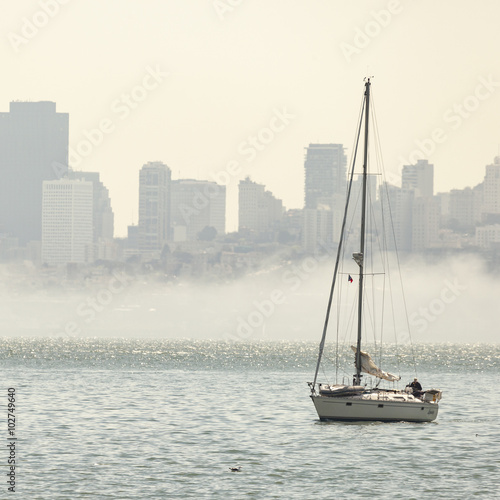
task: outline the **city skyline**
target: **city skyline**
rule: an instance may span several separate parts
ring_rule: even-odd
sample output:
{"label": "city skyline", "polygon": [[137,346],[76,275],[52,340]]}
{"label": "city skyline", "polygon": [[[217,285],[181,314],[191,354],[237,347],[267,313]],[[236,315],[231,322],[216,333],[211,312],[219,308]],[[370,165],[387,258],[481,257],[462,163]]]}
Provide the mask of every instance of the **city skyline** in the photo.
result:
{"label": "city skyline", "polygon": [[[4,236],[18,239],[21,245],[31,242],[28,253],[36,251],[37,231],[41,231],[43,263],[61,263],[66,259],[82,263],[100,259],[113,258],[114,214],[108,188],[100,181],[100,173],[75,171],[62,162],[68,151],[67,141],[69,114],[56,112],[56,102],[38,102],[11,102],[11,112],[1,114],[4,134],[2,171],[6,205],[2,211]],[[484,181],[473,188],[434,193],[434,165],[423,159],[417,159],[416,163],[402,166],[401,176],[384,180],[391,195],[395,216],[398,247],[405,251],[419,251],[438,246],[439,237],[448,239],[444,246],[459,244],[457,238],[440,233],[441,228],[466,232],[477,226],[496,224],[499,204],[498,169],[500,157],[495,156],[493,163],[485,166]],[[136,251],[145,256],[161,252],[166,242],[196,241],[201,231],[209,228],[221,237],[226,231],[226,186],[201,179],[172,179],[172,170],[166,163],[149,161],[139,170],[139,215]],[[310,144],[305,149],[304,163],[303,246],[311,252],[322,241],[333,242],[339,226],[346,186],[346,160],[344,144]],[[268,240],[275,231],[286,230],[285,211],[281,198],[277,198],[262,184],[254,182],[248,176],[239,182],[239,198],[237,210],[229,208],[228,212],[239,216],[238,230],[250,230],[258,238]],[[64,229],[55,225],[72,211],[71,202],[64,211],[64,198],[46,198],[50,182],[55,190],[63,179],[69,180],[68,188],[80,180],[91,186],[92,200],[88,215],[93,232],[90,241],[82,242],[79,249],[68,250],[65,257],[58,257]],[[30,228],[34,235],[25,241],[22,233],[17,234],[13,229],[25,227],[17,221],[27,209],[43,219],[43,226],[53,232],[34,226]],[[484,228],[477,240],[484,248],[497,239],[495,228]],[[68,246],[73,239],[71,226],[83,223],[72,216],[68,220]],[[35,202],[43,190],[43,203],[38,211]],[[129,252],[135,246],[128,242]],[[13,194],[16,205],[9,197]]]}
{"label": "city skyline", "polygon": [[[173,178],[229,179],[227,206],[236,206],[238,181],[249,175],[281,198],[288,209],[303,206],[303,148],[310,143],[343,143],[350,157],[363,77],[374,74],[373,93],[386,169],[399,177],[402,165],[414,163],[421,155],[435,165],[435,191],[449,191],[480,183],[484,166],[498,153],[500,81],[499,63],[491,56],[500,4],[485,0],[477,11],[466,1],[429,2],[375,1],[363,8],[348,1],[304,3],[277,2],[210,2],[171,3],[152,1],[145,10],[133,0],[97,2],[53,2],[49,14],[38,0],[11,5],[2,20],[4,44],[0,47],[9,77],[0,94],[2,111],[12,99],[57,102],[58,111],[70,114],[70,165],[77,170],[100,172],[102,182],[108,187],[116,215],[116,236],[125,236],[127,225],[138,221],[136,170],[147,161],[161,160],[172,167]],[[228,230],[236,229],[236,218],[228,221]]]}
{"label": "city skyline", "polygon": [[[84,175],[91,172],[72,168],[71,158],[79,155],[70,146],[68,156],[69,160],[67,163],[68,170],[64,168],[66,165],[57,159],[52,162],[52,172],[57,179],[63,177],[72,171],[72,175]],[[226,226],[229,226],[229,232],[238,230],[237,217],[237,200],[233,200],[233,210],[230,205],[227,207],[226,216]],[[35,104],[40,104],[55,110],[57,104],[49,101],[31,102],[33,101],[10,101],[11,108],[16,109],[24,103]],[[337,147],[347,149],[344,145],[330,142],[326,144],[320,144],[310,143],[309,146],[304,145],[303,148],[306,152],[312,148]],[[390,174],[389,183],[394,182],[404,182],[405,175],[404,168],[410,165],[402,165],[399,172]],[[302,206],[286,207],[285,208],[297,209],[305,208],[308,190],[307,185],[307,176],[303,183],[303,196]],[[212,175],[212,179],[220,179],[223,181],[230,177],[231,171],[229,168],[229,173],[225,171],[220,172],[216,175]],[[210,179],[201,179],[190,177],[188,178],[180,177],[171,179],[176,181],[191,180],[199,182],[211,182]],[[137,200],[136,219],[126,226],[139,224],[139,196]],[[479,181],[472,185],[460,188],[452,187],[449,191],[458,189],[473,188],[482,181]],[[114,237],[126,237],[126,227],[125,232],[115,233]],[[165,163],[162,161],[152,161],[146,160],[145,163]],[[427,159],[416,159],[415,163],[411,165],[415,165],[421,161],[427,161]],[[249,178],[256,182],[260,183],[260,181],[255,179],[252,175],[248,175]],[[58,112],[57,114],[68,117],[68,113],[62,113]],[[137,184],[137,191],[139,194],[140,188],[139,181]],[[307,163],[307,155],[303,155],[305,163]],[[173,173],[176,169],[168,167]],[[89,132],[88,136],[90,141],[91,135]],[[347,165],[351,159],[347,158]],[[4,116],[10,113],[3,113]],[[180,170],[177,175],[181,175]],[[113,202],[111,199],[111,204],[113,207]],[[223,183],[222,186],[227,187]],[[119,218],[121,214],[117,214]]]}

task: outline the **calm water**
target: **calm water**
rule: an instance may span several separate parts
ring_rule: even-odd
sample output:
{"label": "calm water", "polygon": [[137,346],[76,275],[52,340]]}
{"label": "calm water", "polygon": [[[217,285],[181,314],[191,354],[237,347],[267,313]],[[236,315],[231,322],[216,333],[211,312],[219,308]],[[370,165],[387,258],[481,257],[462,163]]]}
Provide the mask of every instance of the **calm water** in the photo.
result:
{"label": "calm water", "polygon": [[[4,382],[0,436],[7,437],[6,388],[15,386],[17,402],[17,456],[21,463],[17,471],[16,498],[28,499],[131,498],[317,499],[350,498],[500,498],[500,436],[498,423],[500,412],[500,345],[436,345],[416,346],[419,357],[418,375],[424,386],[440,387],[444,393],[437,422],[426,424],[394,423],[319,423],[305,383],[312,379],[317,345],[310,343],[226,343],[222,342],[55,339],[4,339],[0,341],[0,365]],[[404,380],[410,380],[414,374],[408,351],[399,367]],[[0,487],[0,498],[12,498],[4,478]],[[227,467],[241,465],[240,473],[230,473]]]}

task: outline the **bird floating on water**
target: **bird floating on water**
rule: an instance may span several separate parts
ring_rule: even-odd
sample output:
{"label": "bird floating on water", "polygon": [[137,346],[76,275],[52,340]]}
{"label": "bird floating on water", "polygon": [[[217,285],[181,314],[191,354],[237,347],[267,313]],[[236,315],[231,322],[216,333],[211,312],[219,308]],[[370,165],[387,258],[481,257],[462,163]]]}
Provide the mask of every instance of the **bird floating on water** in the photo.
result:
{"label": "bird floating on water", "polygon": [[229,470],[232,472],[240,472],[242,468],[241,466],[236,466],[238,467],[229,467]]}

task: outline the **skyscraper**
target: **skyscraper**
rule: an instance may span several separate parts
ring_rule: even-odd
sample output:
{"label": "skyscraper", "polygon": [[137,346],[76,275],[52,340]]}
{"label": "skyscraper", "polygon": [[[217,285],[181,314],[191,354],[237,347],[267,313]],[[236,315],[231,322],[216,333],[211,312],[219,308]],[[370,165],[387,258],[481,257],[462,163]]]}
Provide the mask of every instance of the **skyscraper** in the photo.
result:
{"label": "skyscraper", "polygon": [[100,174],[97,172],[92,172],[74,171],[70,170],[68,174],[68,178],[73,179],[79,179],[92,182],[93,186],[93,241],[98,242],[101,240],[112,240],[114,233],[114,214],[112,208],[108,190],[100,180]]}
{"label": "skyscraper", "polygon": [[171,187],[171,221],[174,240],[180,241],[185,240],[196,240],[200,232],[207,226],[215,228],[219,236],[225,233],[226,187],[210,181],[187,179],[172,180]]}
{"label": "skyscraper", "polygon": [[274,229],[276,224],[280,222],[284,213],[282,201],[274,197],[271,192],[265,190],[265,186],[252,181],[248,178],[239,182],[239,230],[248,229],[260,233]]}
{"label": "skyscraper", "polygon": [[171,185],[171,170],[167,165],[161,162],[149,162],[141,168],[139,176],[139,220],[138,225],[139,249],[142,254],[159,254],[170,235],[170,207]]}
{"label": "skyscraper", "polygon": [[427,160],[418,160],[416,165],[404,165],[402,171],[402,189],[413,189],[415,192],[415,197],[433,197],[433,183],[434,165],[429,163]]}
{"label": "skyscraper", "polygon": [[46,180],[59,179],[67,173],[68,155],[69,114],[65,113],[57,113],[55,102],[43,101],[39,102],[10,102],[10,112],[0,113],[0,232],[19,239],[19,244],[25,245],[28,241],[41,241],[42,213],[42,183]]}
{"label": "skyscraper", "polygon": [[333,199],[336,194],[345,195],[346,177],[346,167],[347,161],[342,144],[311,144],[306,149],[305,164],[305,208],[317,209],[322,205],[333,208]]}
{"label": "skyscraper", "polygon": [[467,187],[461,190],[453,189],[448,194],[449,199],[448,212],[446,215],[445,221],[448,225],[456,230],[460,230],[473,232],[473,228],[481,221],[481,206],[483,198],[483,183],[473,188]]}
{"label": "skyscraper", "polygon": [[412,251],[420,251],[437,246],[439,227],[439,203],[437,199],[432,197],[416,197],[413,201],[412,216]]}
{"label": "skyscraper", "polygon": [[482,211],[486,220],[490,216],[494,214],[496,215],[500,214],[500,155],[494,158],[494,163],[486,166],[486,170],[483,185],[483,206]]}
{"label": "skyscraper", "polygon": [[[385,219],[384,224],[389,230],[387,241],[388,248],[408,252],[412,250],[413,212],[415,193],[414,189],[405,189],[388,184],[385,181],[379,188],[379,198],[381,205],[381,214]],[[393,229],[394,237],[390,234]]]}
{"label": "skyscraper", "polygon": [[309,253],[313,253],[317,251],[324,251],[330,247],[334,237],[333,232],[334,228],[333,213],[329,206],[316,209],[304,209],[302,212],[303,216],[302,223],[302,245],[304,250]]}
{"label": "skyscraper", "polygon": [[65,264],[69,262],[76,263],[92,262],[93,257],[92,245],[93,241],[93,187],[92,182],[78,180],[62,179],[43,182],[42,225],[42,262],[52,265]]}

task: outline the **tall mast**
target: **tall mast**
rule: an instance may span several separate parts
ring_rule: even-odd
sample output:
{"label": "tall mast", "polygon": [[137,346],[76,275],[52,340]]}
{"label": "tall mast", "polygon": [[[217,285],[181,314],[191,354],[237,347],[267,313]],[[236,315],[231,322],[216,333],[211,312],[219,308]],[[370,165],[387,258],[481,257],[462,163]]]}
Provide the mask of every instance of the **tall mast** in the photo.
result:
{"label": "tall mast", "polygon": [[356,359],[355,363],[356,367],[356,372],[354,384],[359,385],[361,381],[361,347],[362,325],[363,286],[364,270],[365,233],[366,198],[367,176],[368,139],[369,123],[370,86],[370,78],[367,78],[365,85],[365,125],[364,148],[362,188],[361,226],[360,245],[360,252],[354,256],[356,262],[359,266],[359,285],[358,308],[358,325],[357,344]]}
{"label": "tall mast", "polygon": [[324,325],[323,332],[319,348],[318,358],[314,377],[314,381],[310,385],[312,394],[315,393],[316,382],[324,349],[330,313],[332,304],[339,264],[343,249],[343,244],[349,206],[350,197],[354,174],[354,169],[356,162],[359,140],[361,133],[364,107],[361,109],[359,125],[357,131],[354,153],[348,186],[344,213],[336,259],[331,288]]}

